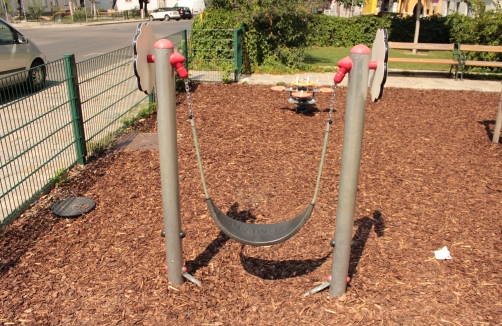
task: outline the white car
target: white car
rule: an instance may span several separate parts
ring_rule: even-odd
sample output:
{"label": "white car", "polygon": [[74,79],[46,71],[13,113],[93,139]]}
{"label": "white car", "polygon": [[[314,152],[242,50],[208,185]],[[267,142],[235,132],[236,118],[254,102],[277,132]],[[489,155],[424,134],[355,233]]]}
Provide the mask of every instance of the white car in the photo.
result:
{"label": "white car", "polygon": [[174,19],[178,22],[181,18],[181,17],[178,11],[174,8],[159,8],[150,13],[149,15],[149,19],[150,21],[159,20],[163,20],[168,21],[172,19]]}
{"label": "white car", "polygon": [[[37,91],[45,88],[46,71],[45,64],[47,60],[45,55],[35,44],[16,29],[0,18],[0,88],[14,85],[20,83],[27,82],[30,91]],[[2,78],[11,75],[13,75],[9,78]],[[18,73],[29,69],[24,73]]]}

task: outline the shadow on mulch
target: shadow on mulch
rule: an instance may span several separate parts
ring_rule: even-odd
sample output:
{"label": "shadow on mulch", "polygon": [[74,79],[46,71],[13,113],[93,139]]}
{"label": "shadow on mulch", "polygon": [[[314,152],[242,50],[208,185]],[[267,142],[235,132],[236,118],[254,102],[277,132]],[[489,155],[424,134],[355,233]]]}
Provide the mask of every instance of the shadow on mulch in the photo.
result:
{"label": "shadow on mulch", "polygon": [[[493,137],[493,134],[494,126],[496,122],[495,120],[484,120],[482,121],[478,121],[478,123],[484,125],[488,139],[491,141]],[[499,143],[501,143],[501,139],[499,137]]]}
{"label": "shadow on mulch", "polygon": [[363,253],[371,231],[373,229],[377,236],[378,237],[383,237],[384,235],[385,223],[382,215],[380,211],[375,211],[373,214],[373,218],[367,217],[367,216],[360,219],[354,221],[354,225],[358,226],[357,230],[354,235],[352,241],[351,254],[350,258],[348,274],[352,280],[353,275],[357,273],[356,270]]}
{"label": "shadow on mulch", "polygon": [[[243,249],[245,245],[241,245],[241,251],[239,255],[241,263],[245,271],[262,279],[271,280],[285,279],[309,274],[318,268],[327,261],[331,255],[331,251],[321,258],[317,259],[299,260],[285,260],[281,261],[261,259],[252,257],[248,257],[243,254]],[[384,236],[385,223],[381,212],[375,211],[372,218],[366,217],[354,221],[354,225],[358,227],[352,239],[352,244],[349,268],[349,275],[351,279],[356,272],[356,270],[372,229],[379,238]],[[220,231],[216,238],[205,248],[205,250],[194,259],[186,262],[186,266],[190,273],[195,273],[200,269],[208,266],[211,260],[215,257],[230,238],[224,233]],[[239,203],[234,203],[227,212],[227,215],[241,222],[252,222],[256,221],[256,217],[248,210],[238,211]]]}
{"label": "shadow on mulch", "polygon": [[[209,263],[212,259],[220,250],[230,238],[227,235],[220,231],[216,239],[211,242],[205,249],[205,250],[194,259],[186,262],[186,267],[190,273],[194,273],[198,270],[204,267],[207,267]],[[234,203],[229,209],[226,214],[226,215],[239,221],[244,222],[255,221],[256,217],[251,214],[249,210],[239,211],[239,203]]]}

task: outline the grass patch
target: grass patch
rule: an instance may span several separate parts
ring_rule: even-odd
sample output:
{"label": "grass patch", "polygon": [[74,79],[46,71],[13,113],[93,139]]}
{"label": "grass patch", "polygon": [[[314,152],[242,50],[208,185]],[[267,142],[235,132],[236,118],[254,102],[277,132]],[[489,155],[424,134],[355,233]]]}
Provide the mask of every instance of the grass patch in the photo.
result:
{"label": "grass patch", "polygon": [[[307,72],[333,72],[337,70],[337,65],[338,61],[349,55],[351,48],[335,47],[312,47],[306,50],[306,54],[304,62],[295,69],[283,65],[276,61],[270,62],[266,62],[257,69],[256,73],[283,74],[291,74]],[[416,54],[412,54],[411,50],[399,50],[391,49],[388,57],[401,58],[412,58],[445,59],[451,59],[451,52],[445,51],[420,51]],[[391,63],[389,63],[389,69],[405,70],[422,70],[444,72],[449,72],[450,65],[432,64]]]}
{"label": "grass patch", "polygon": [[334,47],[312,47],[307,50],[305,62],[312,65],[319,66],[323,67],[328,66],[336,67],[339,60],[343,59],[344,57],[349,56],[350,52],[350,48]]}
{"label": "grass patch", "polygon": [[[313,47],[307,50],[307,56],[305,62],[311,65],[325,67],[329,66],[336,67],[339,60],[350,55],[350,48],[332,47]],[[447,51],[420,51],[416,54],[412,54],[411,50],[401,50],[391,49],[388,57],[401,58],[448,59],[452,59],[452,53]],[[410,70],[449,71],[450,67],[449,65],[434,64],[421,64],[399,63],[389,63],[389,69]]]}

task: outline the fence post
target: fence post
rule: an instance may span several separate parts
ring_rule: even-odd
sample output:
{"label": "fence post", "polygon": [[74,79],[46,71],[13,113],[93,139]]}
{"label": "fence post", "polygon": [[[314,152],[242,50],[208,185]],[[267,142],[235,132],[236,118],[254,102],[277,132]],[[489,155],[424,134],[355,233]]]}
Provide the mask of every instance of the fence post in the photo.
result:
{"label": "fence post", "polygon": [[154,90],[152,90],[151,94],[150,92],[148,99],[149,97],[149,104],[151,104],[155,103],[155,88]]}
{"label": "fence post", "polygon": [[234,62],[234,81],[236,82],[238,81],[239,67],[238,61],[239,41],[239,32],[240,28],[238,28],[233,30],[233,35],[234,33],[233,39],[234,44],[233,42]]}
{"label": "fence post", "polygon": [[242,71],[243,63],[243,43],[244,31],[245,31],[243,22],[241,25],[239,33],[239,48],[238,55],[239,73],[243,72]]}
{"label": "fence post", "polygon": [[75,146],[78,164],[83,165],[85,164],[85,159],[87,155],[86,144],[83,119],[79,89],[77,70],[74,54],[65,54],[64,59],[65,75],[67,80],[69,100]]}
{"label": "fence post", "polygon": [[188,70],[188,47],[187,30],[185,29],[183,30],[182,31],[182,53],[185,58],[184,65],[187,70]]}

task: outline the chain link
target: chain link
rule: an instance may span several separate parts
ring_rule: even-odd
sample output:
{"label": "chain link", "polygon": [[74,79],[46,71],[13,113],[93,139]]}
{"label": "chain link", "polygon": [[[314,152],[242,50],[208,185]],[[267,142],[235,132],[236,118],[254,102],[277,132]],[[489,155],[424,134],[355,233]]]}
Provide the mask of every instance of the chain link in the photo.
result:
{"label": "chain link", "polygon": [[331,99],[329,111],[328,117],[328,121],[331,121],[332,115],[334,108],[335,95],[336,93],[337,84],[335,83],[333,87],[333,93]]}
{"label": "chain link", "polygon": [[189,115],[191,119],[193,117],[192,104],[189,87],[189,84],[188,79],[184,79],[186,93],[187,95],[187,102],[189,110]]}

